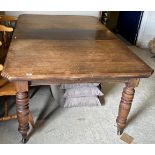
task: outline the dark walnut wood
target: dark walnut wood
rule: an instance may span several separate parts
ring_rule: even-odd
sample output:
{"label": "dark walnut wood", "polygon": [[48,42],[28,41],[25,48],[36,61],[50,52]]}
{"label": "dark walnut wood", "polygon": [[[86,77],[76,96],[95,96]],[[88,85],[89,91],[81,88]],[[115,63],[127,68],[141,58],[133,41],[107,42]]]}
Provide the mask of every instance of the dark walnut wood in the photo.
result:
{"label": "dark walnut wood", "polygon": [[25,142],[26,136],[27,138],[27,133],[29,129],[29,124],[28,122],[29,118],[29,114],[28,99],[28,93],[26,92],[17,92],[16,99],[17,116],[18,117],[19,125],[18,131],[22,134],[22,135]]}
{"label": "dark walnut wood", "polygon": [[101,80],[105,78],[138,77],[149,77],[153,70],[142,61],[134,54],[118,39],[105,27],[99,23],[98,19],[94,17],[70,16],[56,16],[34,15],[21,15],[18,20],[16,30],[15,30],[12,42],[4,68],[2,75],[10,80],[35,80],[60,79],[60,81],[64,80],[91,79],[93,83],[93,78]]}
{"label": "dark walnut wood", "polygon": [[19,82],[14,83],[16,84],[16,92],[17,90],[16,99],[16,106],[17,116],[19,124],[19,126],[18,130],[21,134],[23,138],[22,140],[24,144],[26,142],[27,134],[27,133],[29,129],[29,104],[28,100],[29,102],[28,95],[28,83],[24,81],[21,81]]}
{"label": "dark walnut wood", "polygon": [[126,85],[125,88],[124,87],[123,91],[119,107],[119,111],[117,119],[116,118],[117,126],[118,130],[117,131],[118,135],[122,134],[123,131],[126,125],[127,118],[130,110],[131,108],[132,101],[134,97],[135,90],[134,88],[138,86],[139,82],[139,79],[130,79],[129,81],[124,84]]}
{"label": "dark walnut wood", "polygon": [[126,83],[126,87],[124,89],[121,101],[117,121],[118,127],[121,131],[125,128],[126,121],[130,108],[134,92],[135,83],[136,79],[145,78],[149,77],[154,72],[151,68],[139,58],[123,43],[103,25],[99,21],[96,17],[76,16],[59,16],[37,15],[21,15],[18,20],[17,24],[9,50],[2,74],[2,76],[16,83],[17,88],[17,106],[19,125],[19,130],[25,139],[28,129],[28,100],[26,95],[28,90],[28,83],[33,85],[40,84],[50,84],[55,83],[59,84],[63,83],[101,82],[105,81],[112,82],[122,82]]}

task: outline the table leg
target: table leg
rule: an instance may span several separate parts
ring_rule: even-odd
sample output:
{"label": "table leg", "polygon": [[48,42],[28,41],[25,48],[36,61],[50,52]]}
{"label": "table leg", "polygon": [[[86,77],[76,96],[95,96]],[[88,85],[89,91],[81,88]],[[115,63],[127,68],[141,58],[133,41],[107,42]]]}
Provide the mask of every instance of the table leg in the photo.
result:
{"label": "table leg", "polygon": [[29,105],[28,100],[29,102],[28,95],[28,82],[23,81],[21,82],[16,82],[16,92],[17,90],[16,97],[16,104],[17,116],[19,124],[18,132],[19,131],[21,133],[22,137],[22,142],[25,143],[26,143],[27,133],[29,129]]}
{"label": "table leg", "polygon": [[119,108],[118,116],[116,120],[117,124],[117,134],[120,135],[123,133],[124,127],[125,129],[127,119],[131,106],[135,91],[135,89],[134,88],[138,86],[139,82],[139,79],[131,79],[126,83],[124,84],[126,85],[125,88],[123,90],[121,99],[120,103]]}

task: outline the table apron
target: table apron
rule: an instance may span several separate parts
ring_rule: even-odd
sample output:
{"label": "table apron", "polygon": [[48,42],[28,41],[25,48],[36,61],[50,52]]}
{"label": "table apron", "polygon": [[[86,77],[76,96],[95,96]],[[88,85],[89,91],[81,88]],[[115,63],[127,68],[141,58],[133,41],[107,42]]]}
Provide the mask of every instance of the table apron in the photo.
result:
{"label": "table apron", "polygon": [[82,83],[125,83],[129,81],[131,79],[137,79],[135,78],[123,78],[115,79],[111,79],[107,78],[109,79],[95,80],[90,79],[78,80],[38,80],[28,81],[28,82],[30,86],[41,85],[45,85],[58,84],[56,85],[63,84],[67,84]]}

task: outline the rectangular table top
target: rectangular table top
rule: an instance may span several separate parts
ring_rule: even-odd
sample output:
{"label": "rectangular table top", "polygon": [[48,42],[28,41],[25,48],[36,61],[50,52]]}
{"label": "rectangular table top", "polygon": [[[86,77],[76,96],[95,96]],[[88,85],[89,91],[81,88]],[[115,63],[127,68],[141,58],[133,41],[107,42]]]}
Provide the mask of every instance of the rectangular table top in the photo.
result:
{"label": "rectangular table top", "polygon": [[26,80],[30,81],[33,80],[56,79],[63,80],[70,79],[68,80],[81,79],[97,79],[101,80],[105,78],[139,78],[148,77],[152,74],[153,70],[132,52],[130,49],[102,24],[99,21],[96,17],[82,16],[62,16],[40,15],[21,15],[18,20],[17,24],[9,50],[4,67],[2,74],[2,76],[7,78],[11,81],[20,80]]}

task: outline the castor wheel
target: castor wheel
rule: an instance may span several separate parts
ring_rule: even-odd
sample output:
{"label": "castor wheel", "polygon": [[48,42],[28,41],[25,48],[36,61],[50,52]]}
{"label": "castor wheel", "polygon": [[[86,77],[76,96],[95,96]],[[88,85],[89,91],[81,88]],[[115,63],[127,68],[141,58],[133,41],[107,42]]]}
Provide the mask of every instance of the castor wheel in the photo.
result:
{"label": "castor wheel", "polygon": [[117,131],[117,135],[122,135],[123,131],[123,129],[119,129],[118,127]]}
{"label": "castor wheel", "polygon": [[22,138],[22,142],[21,140],[22,144],[24,144],[28,141],[27,140],[26,138]]}

